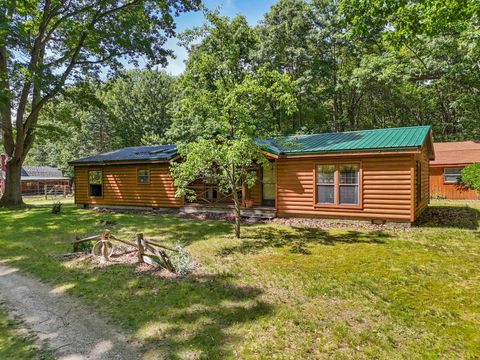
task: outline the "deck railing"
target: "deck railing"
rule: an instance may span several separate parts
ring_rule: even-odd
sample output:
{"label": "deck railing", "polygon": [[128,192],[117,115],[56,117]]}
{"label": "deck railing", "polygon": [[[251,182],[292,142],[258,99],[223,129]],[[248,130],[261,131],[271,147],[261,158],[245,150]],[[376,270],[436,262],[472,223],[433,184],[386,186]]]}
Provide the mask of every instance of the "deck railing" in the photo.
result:
{"label": "deck railing", "polygon": [[190,203],[195,203],[207,205],[225,204],[229,204],[233,202],[231,194],[226,194],[220,191],[217,186],[211,185],[193,185],[188,188],[196,193],[196,198],[192,201],[187,201]]}

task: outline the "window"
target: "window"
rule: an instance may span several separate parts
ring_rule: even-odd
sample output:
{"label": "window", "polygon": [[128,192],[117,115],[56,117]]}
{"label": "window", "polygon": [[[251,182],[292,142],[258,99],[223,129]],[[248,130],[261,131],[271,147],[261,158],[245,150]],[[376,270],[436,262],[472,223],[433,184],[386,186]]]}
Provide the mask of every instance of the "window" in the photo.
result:
{"label": "window", "polygon": [[93,171],[89,171],[89,196],[96,197],[102,197],[102,184],[103,172],[100,170],[91,170]]}
{"label": "window", "polygon": [[275,172],[275,163],[270,162],[266,167],[262,168],[262,205],[267,206],[275,206],[276,185]]}
{"label": "window", "polygon": [[335,204],[335,165],[317,165],[317,203],[322,204]]}
{"label": "window", "polygon": [[462,168],[444,168],[444,183],[459,183],[461,175]]}
{"label": "window", "polygon": [[341,204],[358,205],[359,201],[358,191],[359,186],[358,177],[359,168],[358,165],[339,165],[340,173],[339,196],[339,203]]}
{"label": "window", "polygon": [[138,184],[150,184],[150,170],[146,169],[138,169],[137,172],[137,180]]}
{"label": "window", "polygon": [[208,200],[216,200],[218,197],[218,193],[217,189],[215,185],[206,185],[205,198]]}
{"label": "window", "polygon": [[338,163],[334,164],[317,165],[316,172],[316,184],[317,188],[316,201],[317,204],[347,206],[352,205],[356,206],[359,205],[359,164],[342,164]]}

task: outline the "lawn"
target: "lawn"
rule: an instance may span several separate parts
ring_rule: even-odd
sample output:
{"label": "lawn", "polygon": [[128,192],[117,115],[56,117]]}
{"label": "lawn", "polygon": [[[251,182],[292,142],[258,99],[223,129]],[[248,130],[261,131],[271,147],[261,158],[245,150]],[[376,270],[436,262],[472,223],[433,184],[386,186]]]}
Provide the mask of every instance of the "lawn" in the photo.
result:
{"label": "lawn", "polygon": [[44,196],[29,196],[23,198],[24,202],[27,204],[39,205],[43,205],[52,204],[56,202],[60,202],[63,204],[73,204],[74,200],[73,197],[60,197],[62,196],[56,197],[49,196],[46,200]]}
{"label": "lawn", "polygon": [[[417,227],[385,230],[327,229],[311,229],[272,224],[258,224],[245,226],[242,240],[233,239],[231,224],[219,221],[198,221],[168,216],[99,213],[65,204],[61,215],[51,215],[49,206],[38,206],[16,210],[0,210],[0,260],[21,269],[56,287],[60,286],[68,293],[83,300],[144,344],[147,353],[157,358],[178,359],[206,358],[211,359],[238,358],[281,359],[290,358],[475,358],[480,356],[480,240],[479,223],[480,203],[435,202]],[[202,265],[193,275],[183,278],[169,279],[138,272],[134,265],[99,266],[93,261],[63,261],[56,256],[71,251],[70,243],[75,236],[100,233],[105,220],[118,222],[110,229],[115,234],[127,239],[140,230],[147,236],[172,245],[179,240]]]}

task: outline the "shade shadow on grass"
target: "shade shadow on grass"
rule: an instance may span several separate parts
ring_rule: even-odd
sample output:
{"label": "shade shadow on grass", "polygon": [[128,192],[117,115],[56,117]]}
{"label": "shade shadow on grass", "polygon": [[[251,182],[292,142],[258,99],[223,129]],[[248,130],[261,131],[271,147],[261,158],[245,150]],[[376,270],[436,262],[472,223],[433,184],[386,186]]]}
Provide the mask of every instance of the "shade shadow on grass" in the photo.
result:
{"label": "shade shadow on grass", "polygon": [[232,226],[210,222],[204,223],[165,217],[139,217],[132,215],[116,215],[108,216],[68,206],[60,215],[50,214],[49,207],[17,210],[0,210],[0,221],[2,225],[2,233],[0,237],[0,258],[7,265],[27,270],[39,278],[47,281],[54,286],[65,286],[67,293],[79,297],[87,304],[143,341],[147,351],[166,359],[185,358],[206,358],[211,359],[232,358],[236,343],[242,340],[236,336],[236,329],[244,324],[257,321],[273,311],[272,307],[262,299],[262,288],[240,284],[230,273],[210,274],[199,273],[183,278],[167,279],[149,274],[135,272],[137,265],[120,264],[94,268],[85,263],[75,262],[71,264],[59,260],[56,255],[71,251],[71,242],[75,234],[86,234],[97,233],[101,228],[98,220],[113,219],[130,230],[144,228],[154,235],[161,230],[166,232],[162,238],[168,240],[180,231],[192,242],[228,233]]}
{"label": "shade shadow on grass", "polygon": [[420,216],[415,222],[413,226],[420,227],[444,227],[448,228],[471,229],[476,230],[479,226],[479,219],[480,213],[477,209],[467,206],[429,206]]}
{"label": "shade shadow on grass", "polygon": [[265,248],[274,247],[272,248],[290,247],[291,253],[306,254],[310,254],[309,245],[325,245],[330,246],[339,243],[351,244],[358,243],[383,244],[391,235],[382,231],[363,232],[351,230],[350,231],[334,232],[326,231],[322,229],[297,227],[291,227],[292,230],[270,227],[264,227],[255,229],[242,239],[242,241],[239,245],[225,248],[220,251],[219,255],[226,256],[236,253],[244,254],[257,252]]}

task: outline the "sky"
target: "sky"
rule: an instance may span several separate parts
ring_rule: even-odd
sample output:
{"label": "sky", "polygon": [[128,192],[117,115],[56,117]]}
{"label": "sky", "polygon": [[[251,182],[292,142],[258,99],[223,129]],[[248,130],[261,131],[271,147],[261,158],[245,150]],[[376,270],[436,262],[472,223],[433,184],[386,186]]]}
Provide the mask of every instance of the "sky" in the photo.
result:
{"label": "sky", "polygon": [[[263,13],[264,15],[277,0],[204,0],[203,3],[208,9],[218,9],[221,15],[232,17],[239,15],[244,15],[250,25],[256,25],[263,17]],[[184,62],[187,57],[187,53],[185,49],[177,45],[178,40],[172,37],[166,44],[166,48],[173,50],[177,59],[169,59],[169,65],[164,69],[175,76],[183,72],[185,68]],[[182,14],[176,19],[177,29],[178,33],[190,28],[202,25],[205,21],[202,12],[191,12]]]}

